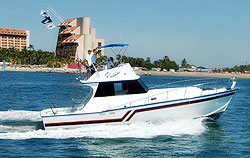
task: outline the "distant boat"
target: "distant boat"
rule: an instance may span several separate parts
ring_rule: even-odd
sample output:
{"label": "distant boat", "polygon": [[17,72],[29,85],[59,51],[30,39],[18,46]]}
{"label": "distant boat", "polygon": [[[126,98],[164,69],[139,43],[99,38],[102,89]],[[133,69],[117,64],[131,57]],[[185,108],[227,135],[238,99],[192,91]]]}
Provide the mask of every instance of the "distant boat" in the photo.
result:
{"label": "distant boat", "polygon": [[3,60],[2,67],[2,71],[5,71],[6,69],[6,64],[5,60]]}

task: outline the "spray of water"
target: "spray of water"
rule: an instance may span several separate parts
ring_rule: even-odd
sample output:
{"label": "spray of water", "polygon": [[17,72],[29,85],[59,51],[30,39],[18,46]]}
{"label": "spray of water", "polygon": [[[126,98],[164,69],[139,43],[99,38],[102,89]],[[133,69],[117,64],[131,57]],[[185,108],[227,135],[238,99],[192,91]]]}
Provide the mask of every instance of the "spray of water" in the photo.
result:
{"label": "spray of water", "polygon": [[[74,129],[67,129],[45,130],[35,130],[35,126],[10,126],[0,125],[0,139],[24,139],[41,138],[56,139],[79,138],[83,137],[100,138],[127,138],[131,137],[136,138],[150,138],[162,135],[178,136],[183,135],[198,135],[204,132],[206,129],[202,122],[202,119],[188,119],[184,120],[171,120],[159,123],[146,123],[120,124],[110,125],[112,124],[89,125]],[[4,118],[12,120],[19,119],[19,121],[26,120],[31,120],[35,121],[39,120],[39,113],[30,111],[8,111],[6,115],[3,111],[0,114],[0,119],[3,120]]]}

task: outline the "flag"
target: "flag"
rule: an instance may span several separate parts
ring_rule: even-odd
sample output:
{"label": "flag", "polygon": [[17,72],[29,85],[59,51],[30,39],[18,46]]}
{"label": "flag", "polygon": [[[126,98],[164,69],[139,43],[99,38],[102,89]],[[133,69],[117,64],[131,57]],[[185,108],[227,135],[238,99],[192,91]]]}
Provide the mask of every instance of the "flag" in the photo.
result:
{"label": "flag", "polygon": [[43,21],[42,19],[41,23],[46,25],[48,29],[52,29],[56,27],[53,23],[52,19],[49,14],[49,11],[42,10],[40,14],[43,18]]}
{"label": "flag", "polygon": [[56,27],[53,23],[49,24],[47,26],[48,29],[52,29]]}

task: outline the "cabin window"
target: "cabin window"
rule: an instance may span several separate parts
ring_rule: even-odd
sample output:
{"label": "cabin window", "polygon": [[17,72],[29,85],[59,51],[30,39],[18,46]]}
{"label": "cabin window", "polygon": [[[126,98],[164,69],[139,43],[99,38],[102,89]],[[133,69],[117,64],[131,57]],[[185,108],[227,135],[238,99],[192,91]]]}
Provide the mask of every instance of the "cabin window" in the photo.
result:
{"label": "cabin window", "polygon": [[114,83],[108,82],[106,83],[99,83],[95,96],[96,97],[112,96],[116,95],[115,94]]}
{"label": "cabin window", "polygon": [[128,94],[128,90],[127,85],[126,83],[114,83],[115,95],[117,95]]}
{"label": "cabin window", "polygon": [[139,80],[132,80],[130,81],[111,82],[107,82],[99,83],[95,96],[96,97],[117,96],[116,95],[134,94],[145,93],[148,91],[147,87]]}
{"label": "cabin window", "polygon": [[142,83],[139,79],[139,81],[135,80],[136,81],[132,81],[128,82],[128,94],[134,94],[145,93],[149,90],[147,88],[143,83],[143,81]]}

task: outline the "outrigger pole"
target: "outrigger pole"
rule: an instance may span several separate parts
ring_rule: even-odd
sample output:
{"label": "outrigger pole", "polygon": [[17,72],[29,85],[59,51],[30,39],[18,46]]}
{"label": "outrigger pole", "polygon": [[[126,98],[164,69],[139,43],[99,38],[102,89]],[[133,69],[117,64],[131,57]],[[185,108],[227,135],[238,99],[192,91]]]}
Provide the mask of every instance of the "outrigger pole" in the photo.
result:
{"label": "outrigger pole", "polygon": [[[52,13],[58,20],[59,21],[62,23],[64,20],[49,4],[46,4],[47,8],[48,6],[48,11]],[[56,115],[56,113],[58,112],[54,111],[53,107],[55,106],[53,102],[51,100],[52,106],[50,104],[50,108],[53,114]],[[73,35],[76,39],[76,35],[71,32],[69,28],[68,24],[64,25],[66,26],[66,30],[67,28],[72,36]],[[79,58],[78,54],[76,55],[77,59],[77,60],[79,64]],[[72,98],[73,102],[75,102],[75,100],[76,99]]]}

